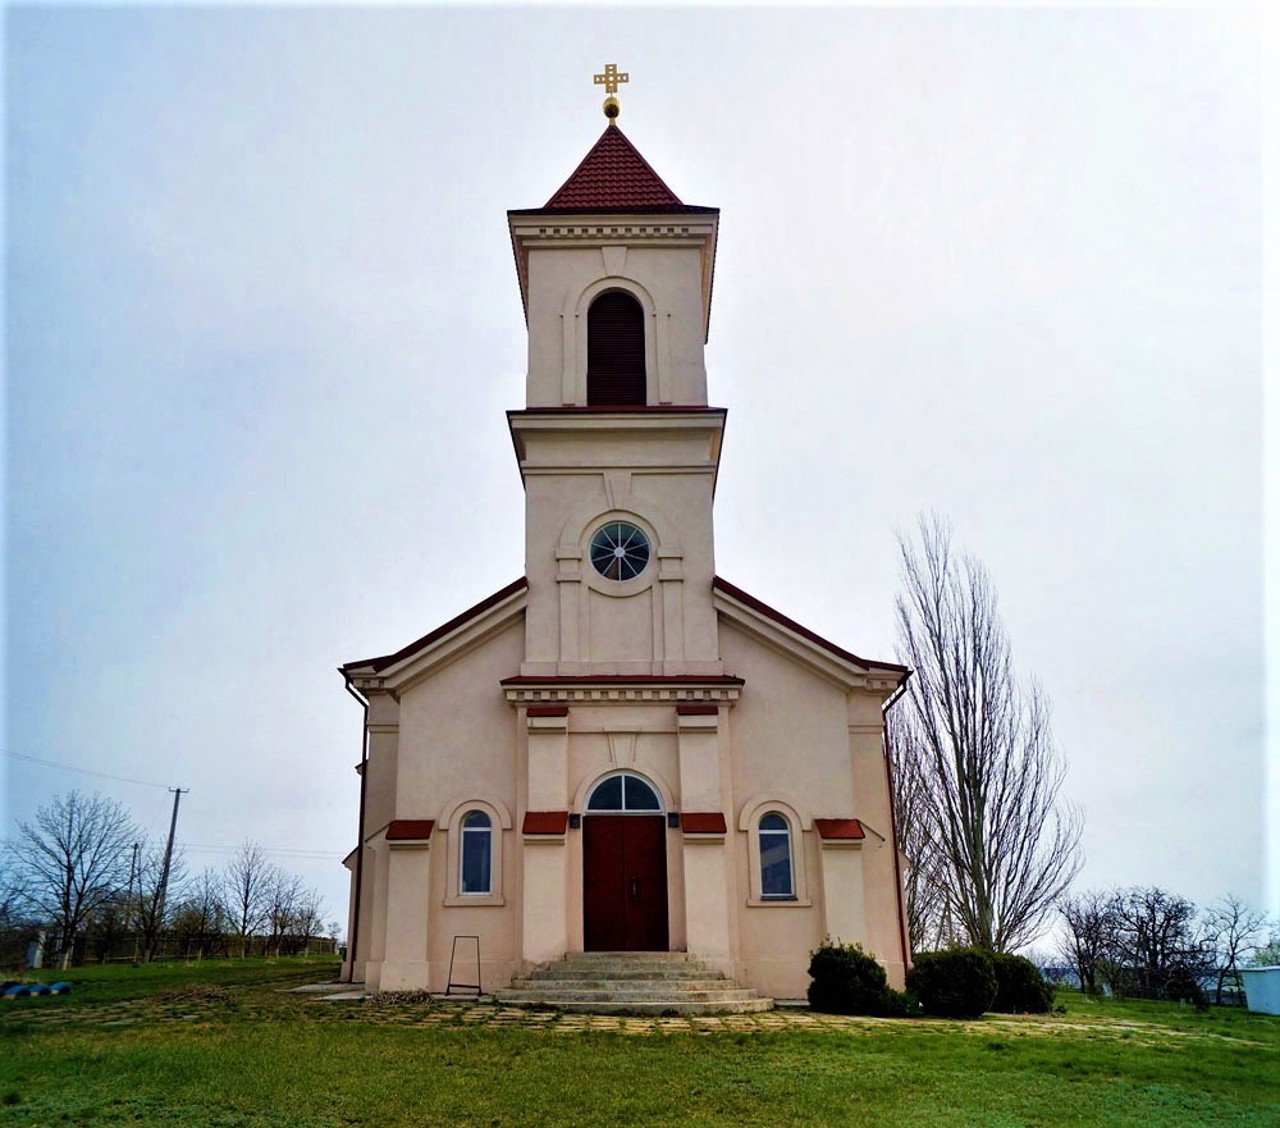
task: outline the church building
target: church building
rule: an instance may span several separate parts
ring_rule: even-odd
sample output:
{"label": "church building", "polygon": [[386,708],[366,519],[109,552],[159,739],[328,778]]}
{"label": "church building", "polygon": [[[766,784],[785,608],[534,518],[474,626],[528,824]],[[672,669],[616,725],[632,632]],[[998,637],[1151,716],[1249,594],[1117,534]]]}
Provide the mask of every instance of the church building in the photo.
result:
{"label": "church building", "polygon": [[486,991],[503,987],[543,963],[585,951],[685,952],[741,984],[773,997],[804,997],[809,953],[826,938],[861,942],[901,988],[908,958],[883,711],[908,674],[904,666],[857,657],[716,574],[713,505],[727,410],[709,404],[703,351],[709,330],[719,211],[681,202],[616,124],[617,100],[608,97],[602,136],[544,206],[507,212],[528,334],[527,399],[507,416],[526,502],[524,571],[514,582],[391,654],[346,663],[340,671],[365,710],[358,844],[347,859],[352,888],[345,976],[374,990],[445,989],[456,936],[478,938],[480,976]]}

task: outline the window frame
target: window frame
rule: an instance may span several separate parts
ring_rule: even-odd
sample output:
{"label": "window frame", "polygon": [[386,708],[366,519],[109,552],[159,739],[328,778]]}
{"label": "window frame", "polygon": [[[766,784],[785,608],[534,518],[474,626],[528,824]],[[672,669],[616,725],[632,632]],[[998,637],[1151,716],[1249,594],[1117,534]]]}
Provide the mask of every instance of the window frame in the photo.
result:
{"label": "window frame", "polygon": [[[791,825],[785,814],[775,809],[769,809],[756,820],[756,833],[758,838],[760,858],[760,879],[761,899],[767,901],[790,901],[796,899],[795,865],[794,850],[792,846],[793,836]],[[780,838],[785,843],[787,868],[786,881],[786,890],[782,892],[771,892],[765,889],[766,847],[766,837],[771,841]],[[765,821],[774,817],[782,822],[782,828],[764,826]]]}
{"label": "window frame", "polygon": [[[651,405],[650,390],[651,380],[649,314],[644,302],[629,287],[613,284],[603,288],[594,294],[586,304],[584,322],[585,333],[584,344],[585,373],[584,377],[585,405],[599,409],[642,407]],[[639,371],[626,373],[622,378],[627,380],[626,390],[631,393],[627,399],[606,401],[599,398],[605,389],[597,384],[597,397],[592,397],[592,323],[597,313],[611,299],[625,300],[626,319],[636,319],[626,327],[625,332],[631,339],[627,343],[641,350]],[[607,376],[597,369],[597,377],[607,386],[620,378],[612,373]],[[597,333],[602,333],[605,327],[597,323]],[[597,359],[603,359],[598,352]]]}
{"label": "window frame", "polygon": [[562,312],[566,326],[572,326],[572,349],[566,348],[562,384],[563,402],[585,407],[589,405],[588,382],[588,320],[590,307],[599,296],[613,290],[627,293],[639,303],[644,313],[645,339],[646,394],[645,404],[649,406],[671,402],[670,359],[661,360],[658,342],[657,305],[653,297],[643,285],[620,271],[598,278],[567,296]]}
{"label": "window frame", "polygon": [[[813,905],[808,886],[808,852],[806,840],[811,837],[812,821],[807,815],[802,815],[795,801],[776,792],[758,793],[747,800],[739,810],[738,830],[745,833],[747,841],[747,906],[753,908],[807,908]],[[789,839],[792,893],[788,895],[765,894],[763,888],[763,865],[760,822],[770,814],[777,814],[787,823]]]}
{"label": "window frame", "polygon": [[[444,807],[437,828],[446,832],[446,868],[443,905],[447,907],[495,907],[505,905],[504,858],[508,845],[508,834],[514,825],[505,803],[496,797],[471,795],[451,801]],[[489,818],[489,892],[464,892],[462,879],[463,845],[466,819],[477,812]]]}
{"label": "window frame", "polygon": [[[459,896],[468,898],[493,896],[493,864],[494,846],[493,819],[487,812],[479,808],[472,808],[463,815],[460,824],[460,836],[458,882]],[[487,879],[486,887],[482,889],[468,889],[466,872],[468,857],[468,842],[474,842],[482,838],[484,842],[485,857],[484,872]],[[485,820],[483,825],[470,825],[477,817]]]}
{"label": "window frame", "polygon": [[[661,789],[650,779],[635,770],[621,769],[606,773],[593,782],[584,797],[582,808],[584,816],[595,815],[663,815],[667,812]],[[627,786],[624,781],[621,786],[622,808],[592,809],[591,802],[598,791],[610,780],[615,778],[625,780],[629,778],[638,780],[653,794],[658,804],[658,808],[627,808],[626,803]]]}
{"label": "window frame", "polygon": [[[598,576],[616,584],[631,584],[643,578],[653,562],[655,555],[652,539],[646,530],[634,521],[614,518],[599,523],[588,538],[585,553],[589,564]],[[624,547],[618,550],[625,553],[637,536],[642,545],[644,553],[644,563],[629,576],[609,576],[597,561],[597,539],[608,538],[610,530],[629,530]],[[619,559],[619,572],[623,566],[634,568],[635,564],[629,554]]]}

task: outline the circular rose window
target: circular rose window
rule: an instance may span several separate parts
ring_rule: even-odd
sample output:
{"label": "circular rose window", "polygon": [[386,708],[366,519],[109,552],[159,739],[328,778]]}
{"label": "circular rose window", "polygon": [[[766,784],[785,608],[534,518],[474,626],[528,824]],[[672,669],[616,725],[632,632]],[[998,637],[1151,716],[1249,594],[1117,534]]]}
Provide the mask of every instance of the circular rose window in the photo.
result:
{"label": "circular rose window", "polygon": [[591,562],[598,573],[608,579],[620,581],[631,580],[640,574],[647,566],[651,553],[648,537],[641,529],[627,522],[614,521],[602,526],[592,537],[589,550]]}

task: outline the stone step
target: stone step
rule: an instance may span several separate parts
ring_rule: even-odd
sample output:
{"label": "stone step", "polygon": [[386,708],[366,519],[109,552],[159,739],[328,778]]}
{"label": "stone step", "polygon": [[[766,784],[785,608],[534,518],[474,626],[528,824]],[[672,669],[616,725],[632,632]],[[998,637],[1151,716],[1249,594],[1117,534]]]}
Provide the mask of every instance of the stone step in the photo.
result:
{"label": "stone step", "polygon": [[642,986],[651,983],[668,987],[678,991],[713,991],[723,987],[733,987],[733,980],[704,972],[698,976],[649,976],[633,972],[618,972],[610,974],[584,972],[578,976],[535,974],[519,979],[512,979],[511,986],[521,990],[537,987],[554,988],[558,987],[589,988],[607,983],[616,983],[621,987],[631,983]]}
{"label": "stone step", "polygon": [[532,990],[512,989],[499,992],[500,1000],[505,1002],[524,1003],[543,1001],[553,1005],[562,1001],[600,1002],[623,1001],[681,1001],[710,1002],[717,1001],[734,1002],[757,997],[753,990],[736,987],[675,992],[651,987],[621,987],[617,985],[608,985],[597,988],[584,990],[575,988],[540,989]]}
{"label": "stone step", "polygon": [[552,1008],[560,1011],[582,1013],[650,1015],[701,1015],[756,1012],[772,1009],[773,1003],[681,952],[647,953],[575,953],[541,966],[496,994],[500,1002],[515,1006]]}
{"label": "stone step", "polygon": [[587,967],[571,967],[557,964],[550,967],[542,967],[530,973],[527,978],[532,980],[552,982],[569,982],[600,979],[622,980],[626,979],[641,980],[647,979],[673,982],[696,981],[712,978],[725,978],[716,973],[698,965],[686,965],[678,969],[637,968],[620,965],[616,967],[607,965]]}
{"label": "stone step", "polygon": [[[550,1004],[528,1003],[511,1005],[540,1006],[566,1013],[581,1013],[605,1015],[666,1017],[691,1016],[706,1016],[763,1012],[773,1008],[773,999],[756,997],[732,1002],[694,1002],[679,1000],[667,1000],[650,1002],[636,1001],[601,1002],[597,1001],[561,1002]],[[505,1002],[500,991],[499,1000]]]}
{"label": "stone step", "polygon": [[576,953],[559,960],[552,961],[548,966],[590,967],[595,966],[628,966],[677,969],[689,966],[701,966],[701,961],[691,959],[684,953],[642,953],[629,956],[625,953],[600,953],[582,954]]}

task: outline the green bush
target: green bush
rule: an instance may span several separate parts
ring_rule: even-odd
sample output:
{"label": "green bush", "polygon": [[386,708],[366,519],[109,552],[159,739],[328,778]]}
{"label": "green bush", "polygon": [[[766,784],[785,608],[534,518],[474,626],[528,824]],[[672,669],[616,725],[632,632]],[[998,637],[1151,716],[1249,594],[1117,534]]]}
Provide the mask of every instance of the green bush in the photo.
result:
{"label": "green bush", "polygon": [[807,991],[810,1008],[825,1013],[859,1015],[885,1015],[888,1006],[886,973],[879,963],[858,944],[840,944],[828,939],[812,953],[808,973],[813,979]]}
{"label": "green bush", "polygon": [[907,974],[907,990],[917,996],[926,1014],[946,1017],[965,1018],[978,1017],[989,1009],[996,996],[997,980],[989,953],[976,948],[956,948],[941,951],[917,954],[914,958],[914,967]]}
{"label": "green bush", "polygon": [[899,991],[886,987],[884,1016],[898,1018],[912,1018],[922,1016],[923,1010],[920,1001],[910,991]]}
{"label": "green bush", "polygon": [[997,984],[996,996],[989,1009],[998,1013],[1017,1013],[1038,1014],[1047,1013],[1052,1009],[1054,990],[1031,961],[1023,957],[1007,953],[990,953]]}

